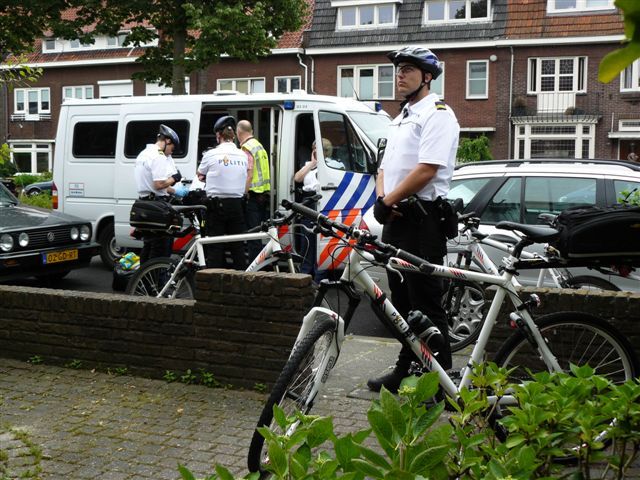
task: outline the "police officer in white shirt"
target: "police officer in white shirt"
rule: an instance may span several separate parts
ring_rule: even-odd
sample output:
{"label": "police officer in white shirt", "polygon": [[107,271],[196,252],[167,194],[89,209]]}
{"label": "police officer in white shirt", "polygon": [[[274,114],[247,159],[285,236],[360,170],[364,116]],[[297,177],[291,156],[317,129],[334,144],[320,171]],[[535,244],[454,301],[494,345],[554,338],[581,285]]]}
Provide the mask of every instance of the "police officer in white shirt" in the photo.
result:
{"label": "police officer in white shirt", "polygon": [[[246,226],[243,205],[243,197],[248,189],[250,178],[248,177],[249,161],[247,154],[237,147],[234,142],[236,122],[232,116],[224,116],[217,120],[214,126],[214,130],[218,144],[216,148],[205,151],[197,173],[199,179],[205,181],[205,189],[209,199],[206,226],[207,236],[237,234],[246,232]],[[207,253],[207,266],[215,268],[225,268],[226,264],[224,256],[225,249],[229,249],[232,255],[233,267],[238,270],[246,270],[246,260],[243,242],[230,242],[226,244],[213,244],[208,246]]]}
{"label": "police officer in white shirt", "polygon": [[[171,195],[182,197],[188,192],[188,188],[182,185],[175,185],[182,180],[182,176],[175,166],[172,156],[174,150],[180,146],[180,141],[176,131],[161,123],[155,144],[147,144],[145,148],[136,159],[134,174],[139,198],[144,200],[169,201]],[[172,240],[171,236],[153,233],[143,236],[143,247],[140,257],[141,264],[152,258],[170,256],[172,251]]]}
{"label": "police officer in white shirt", "polygon": [[[374,216],[383,226],[382,240],[436,264],[442,264],[446,253],[446,238],[440,221],[439,206],[448,192],[455,164],[460,128],[454,112],[434,93],[430,93],[430,82],[442,73],[440,62],[430,50],[417,46],[411,46],[389,53],[388,57],[396,67],[396,89],[405,99],[401,113],[390,125],[386,149],[379,170],[376,185],[377,200],[374,206]],[[444,336],[444,345],[437,353],[438,362],[446,369],[451,367],[451,353],[448,339],[446,314],[442,306],[443,284],[438,277],[406,274],[404,283],[392,272],[389,279],[393,303],[406,320],[409,311],[418,310],[428,316]],[[395,393],[415,357],[409,348],[403,347],[392,371],[378,378],[370,379],[368,385],[371,390],[379,391],[382,386]]]}

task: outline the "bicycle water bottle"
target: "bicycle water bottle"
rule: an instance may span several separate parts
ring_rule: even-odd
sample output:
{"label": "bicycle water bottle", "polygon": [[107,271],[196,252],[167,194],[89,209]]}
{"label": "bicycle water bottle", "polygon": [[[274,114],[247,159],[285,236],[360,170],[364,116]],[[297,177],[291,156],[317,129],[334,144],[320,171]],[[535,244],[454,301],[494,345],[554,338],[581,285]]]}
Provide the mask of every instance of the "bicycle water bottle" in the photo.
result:
{"label": "bicycle water bottle", "polygon": [[440,350],[444,345],[444,336],[437,326],[432,321],[428,316],[417,310],[413,310],[408,314],[407,322],[415,334],[428,345],[431,350]]}

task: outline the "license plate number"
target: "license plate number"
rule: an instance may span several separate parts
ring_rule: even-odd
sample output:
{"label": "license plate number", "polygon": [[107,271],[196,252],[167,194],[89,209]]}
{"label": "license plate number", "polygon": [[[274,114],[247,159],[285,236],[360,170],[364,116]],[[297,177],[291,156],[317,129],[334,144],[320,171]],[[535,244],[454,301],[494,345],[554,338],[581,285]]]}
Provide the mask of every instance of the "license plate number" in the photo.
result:
{"label": "license plate number", "polygon": [[45,253],[42,254],[43,263],[46,264],[56,263],[68,261],[77,260],[78,258],[78,249],[70,249],[72,250],[67,250],[55,252]]}

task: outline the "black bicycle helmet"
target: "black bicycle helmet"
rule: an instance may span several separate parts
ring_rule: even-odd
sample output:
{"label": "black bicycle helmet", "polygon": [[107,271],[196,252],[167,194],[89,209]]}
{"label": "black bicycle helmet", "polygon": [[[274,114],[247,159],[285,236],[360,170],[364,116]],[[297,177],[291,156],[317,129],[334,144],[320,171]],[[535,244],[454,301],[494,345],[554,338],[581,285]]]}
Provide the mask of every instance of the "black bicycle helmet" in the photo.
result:
{"label": "black bicycle helmet", "polygon": [[387,54],[388,57],[397,68],[398,63],[405,62],[410,63],[415,65],[423,71],[431,73],[433,79],[435,79],[442,74],[442,68],[436,55],[428,49],[417,46],[408,46],[401,49],[393,51]]}
{"label": "black bicycle helmet", "polygon": [[217,133],[223,131],[225,128],[230,127],[235,131],[236,125],[236,119],[232,116],[223,116],[216,121],[214,127],[214,132]]}
{"label": "black bicycle helmet", "polygon": [[179,138],[177,134],[174,130],[167,126],[162,123],[159,127],[158,135],[171,140],[175,147],[173,148],[178,149],[180,146],[180,142]]}

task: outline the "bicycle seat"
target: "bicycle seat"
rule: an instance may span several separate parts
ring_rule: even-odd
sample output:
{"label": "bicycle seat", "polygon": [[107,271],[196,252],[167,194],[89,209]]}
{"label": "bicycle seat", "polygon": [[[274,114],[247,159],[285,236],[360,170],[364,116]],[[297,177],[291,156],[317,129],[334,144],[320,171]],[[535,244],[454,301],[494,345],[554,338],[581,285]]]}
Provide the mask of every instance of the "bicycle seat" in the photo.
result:
{"label": "bicycle seat", "polygon": [[513,231],[517,231],[525,235],[527,238],[536,243],[547,243],[556,239],[559,234],[559,231],[549,226],[523,224],[509,221],[500,221],[495,228]]}

